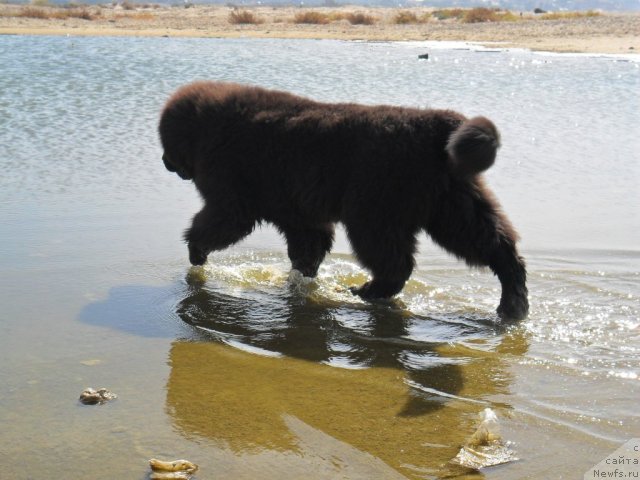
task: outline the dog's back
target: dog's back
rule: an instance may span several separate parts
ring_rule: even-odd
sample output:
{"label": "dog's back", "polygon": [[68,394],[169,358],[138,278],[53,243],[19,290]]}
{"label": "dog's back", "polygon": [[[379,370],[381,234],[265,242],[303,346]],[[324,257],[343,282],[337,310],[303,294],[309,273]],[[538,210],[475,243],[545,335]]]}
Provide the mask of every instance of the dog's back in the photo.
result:
{"label": "dog's back", "polygon": [[[211,185],[215,175],[228,184],[233,182],[267,221],[295,207],[297,215],[307,215],[327,221],[340,221],[344,208],[345,196],[366,199],[374,193],[387,204],[412,203],[419,199],[422,211],[428,205],[433,183],[440,182],[447,171],[458,177],[471,177],[493,164],[498,143],[498,132],[490,121],[481,117],[467,121],[463,115],[447,110],[432,110],[380,105],[370,106],[346,103],[322,103],[284,92],[224,82],[197,82],[180,88],[168,101],[160,122],[160,135],[168,159],[186,165],[185,170],[207,172],[206,182],[196,174],[191,175],[201,191]],[[404,199],[408,190],[418,199]]]}

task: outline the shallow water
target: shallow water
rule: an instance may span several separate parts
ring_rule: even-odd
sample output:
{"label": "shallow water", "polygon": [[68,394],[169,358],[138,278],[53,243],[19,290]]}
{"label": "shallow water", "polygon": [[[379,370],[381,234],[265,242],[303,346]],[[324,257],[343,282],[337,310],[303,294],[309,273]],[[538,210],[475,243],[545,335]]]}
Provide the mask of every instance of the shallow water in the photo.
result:
{"label": "shallow water", "polygon": [[[187,458],[202,466],[197,478],[577,478],[628,439],[640,436],[637,402],[640,397],[640,244],[638,139],[640,70],[638,57],[593,57],[437,48],[433,45],[307,41],[26,37],[0,37],[0,432],[1,478],[145,478],[148,458]],[[190,269],[180,234],[201,204],[192,186],[163,170],[155,125],[164,100],[177,86],[197,78],[228,79],[290,90],[322,100],[443,107],[491,117],[501,129],[504,145],[487,179],[520,232],[530,274],[531,316],[519,326],[502,326],[495,318],[500,285],[487,271],[470,271],[424,239],[413,278],[394,302],[371,305],[352,297],[347,288],[368,278],[352,257],[343,233],[313,283],[291,276],[283,242],[271,228],[263,228],[230,250],[213,254],[203,271]],[[478,426],[478,414],[487,407],[497,414],[502,435],[520,460],[474,472],[451,463]],[[81,406],[76,399],[85,386],[106,387],[120,395],[116,401],[99,407]],[[416,60],[425,51],[432,53],[429,61]]]}

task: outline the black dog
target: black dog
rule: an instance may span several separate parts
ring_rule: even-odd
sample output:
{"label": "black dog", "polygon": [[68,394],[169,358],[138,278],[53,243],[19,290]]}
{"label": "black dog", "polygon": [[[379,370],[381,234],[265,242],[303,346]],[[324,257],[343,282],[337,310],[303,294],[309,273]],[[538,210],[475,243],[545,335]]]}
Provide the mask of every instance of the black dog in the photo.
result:
{"label": "black dog", "polygon": [[483,116],[470,119],[452,111],[321,103],[287,93],[229,83],[199,82],[182,87],[169,100],[163,111],[159,128],[166,168],[184,179],[193,180],[205,203],[185,234],[192,265],[203,265],[209,252],[226,248],[250,234],[258,222],[271,222],[285,236],[293,268],[312,278],[332,246],[335,222],[343,222],[357,259],[372,273],[372,280],[351,291],[365,299],[388,298],[401,291],[413,270],[417,234],[424,229],[437,243],[472,266],[489,266],[502,283],[502,295],[498,312],[505,319],[523,319],[528,313],[525,263],[516,250],[517,234],[479,174],[493,164],[500,139],[494,124]]}

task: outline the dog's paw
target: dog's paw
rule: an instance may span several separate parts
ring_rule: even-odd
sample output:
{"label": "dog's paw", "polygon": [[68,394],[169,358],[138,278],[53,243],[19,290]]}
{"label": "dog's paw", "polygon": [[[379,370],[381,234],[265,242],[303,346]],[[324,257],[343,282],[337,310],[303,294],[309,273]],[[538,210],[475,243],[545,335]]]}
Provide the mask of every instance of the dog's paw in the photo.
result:
{"label": "dog's paw", "polygon": [[349,287],[349,290],[353,295],[361,297],[361,298],[366,299],[366,294],[367,286],[371,283],[369,282],[368,282],[363,285],[359,287],[354,287],[356,286]]}
{"label": "dog's paw", "polygon": [[527,317],[529,310],[529,303],[526,294],[524,295],[514,295],[503,297],[497,310],[498,316],[504,321],[521,321]]}
{"label": "dog's paw", "polygon": [[314,278],[318,275],[317,274],[319,265],[311,265],[298,261],[293,261],[292,264],[292,271],[297,271],[301,273],[303,277]]}
{"label": "dog's paw", "polygon": [[188,246],[190,263],[195,266],[201,266],[206,262],[207,258],[207,253],[201,250],[190,243]]}
{"label": "dog's paw", "polygon": [[394,280],[375,278],[365,283],[360,287],[351,287],[350,289],[353,294],[361,297],[362,299],[370,301],[379,300],[388,300],[401,291],[405,283],[405,280]]}
{"label": "dog's paw", "polygon": [[365,283],[359,287],[350,287],[349,289],[353,295],[358,296],[364,300],[371,301],[382,300],[386,300],[392,297],[394,293],[390,293],[381,288],[381,284],[370,281]]}

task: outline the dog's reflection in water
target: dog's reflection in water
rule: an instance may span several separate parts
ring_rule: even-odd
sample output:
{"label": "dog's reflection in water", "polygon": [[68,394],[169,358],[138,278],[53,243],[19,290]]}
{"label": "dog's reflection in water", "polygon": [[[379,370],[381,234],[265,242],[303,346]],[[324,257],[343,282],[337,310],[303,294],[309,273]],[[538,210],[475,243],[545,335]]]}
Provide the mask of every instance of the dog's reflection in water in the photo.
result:
{"label": "dog's reflection in water", "polygon": [[[500,353],[505,348],[512,353],[527,350],[524,338],[519,332],[500,333],[488,323],[459,318],[449,322],[417,317],[391,305],[329,306],[298,295],[275,294],[253,299],[194,287],[176,308],[181,319],[194,328],[192,341],[176,341],[171,348],[167,403],[175,424],[187,435],[199,435],[221,442],[239,455],[294,453],[312,456],[324,447],[336,453],[344,443],[363,455],[376,457],[395,470],[410,475],[416,468],[451,473],[462,467],[446,466],[475,427],[477,413],[490,405],[490,396],[508,391],[509,377],[502,364]],[[371,478],[396,478],[380,474]]]}

